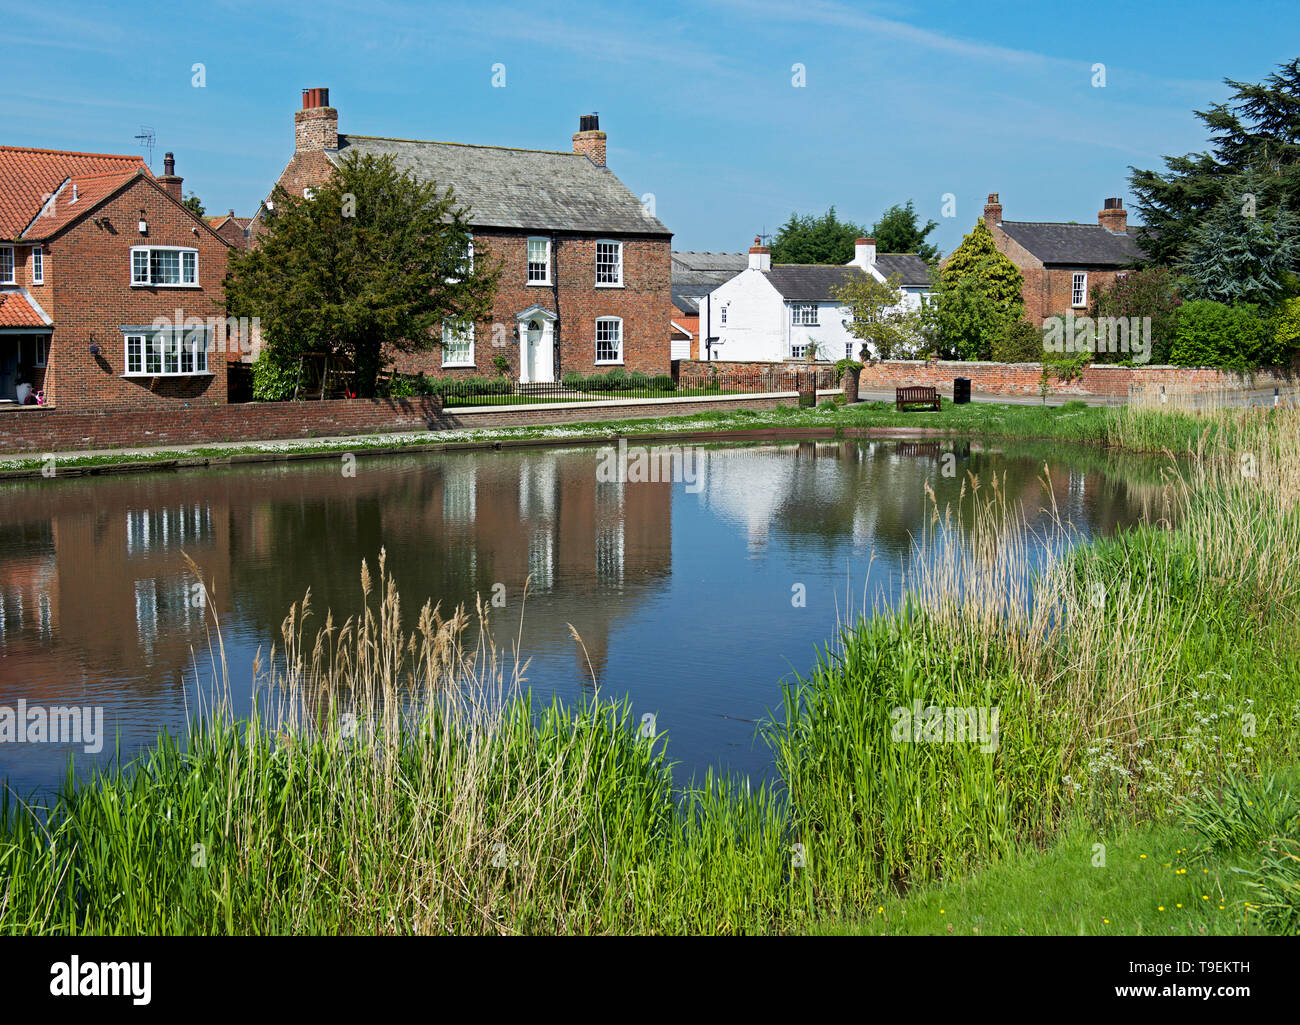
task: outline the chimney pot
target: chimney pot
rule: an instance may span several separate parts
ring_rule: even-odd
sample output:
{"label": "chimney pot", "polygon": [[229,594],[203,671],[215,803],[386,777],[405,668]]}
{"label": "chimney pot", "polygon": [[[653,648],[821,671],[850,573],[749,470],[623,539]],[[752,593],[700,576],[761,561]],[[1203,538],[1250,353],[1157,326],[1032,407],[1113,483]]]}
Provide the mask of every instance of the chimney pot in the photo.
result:
{"label": "chimney pot", "polygon": [[322,87],[303,89],[302,96],[303,108],[295,113],[295,152],[332,151],[338,150],[338,111],[329,106],[329,89]]}
{"label": "chimney pot", "polygon": [[164,155],[164,173],[158,180],[165,190],[177,200],[182,200],[182,185],[183,179],[175,174],[175,162],[173,153],[167,151]]}
{"label": "chimney pot", "polygon": [[987,226],[991,229],[1002,221],[1003,217],[1003,208],[1000,202],[999,193],[988,193],[987,201],[984,209],[984,220]]}
{"label": "chimney pot", "polygon": [[598,113],[580,116],[580,131],[573,136],[573,153],[587,156],[597,167],[606,167],[607,154],[606,133],[600,130]]}
{"label": "chimney pot", "polygon": [[1121,234],[1127,234],[1127,211],[1123,209],[1122,197],[1113,197],[1104,199],[1103,208],[1098,214],[1098,222],[1100,226],[1114,233]]}

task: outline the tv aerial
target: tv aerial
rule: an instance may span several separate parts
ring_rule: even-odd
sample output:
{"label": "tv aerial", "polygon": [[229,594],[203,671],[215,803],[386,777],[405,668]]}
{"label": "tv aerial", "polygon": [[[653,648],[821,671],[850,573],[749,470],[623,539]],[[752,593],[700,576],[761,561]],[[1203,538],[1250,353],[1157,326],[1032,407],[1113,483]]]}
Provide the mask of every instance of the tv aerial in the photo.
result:
{"label": "tv aerial", "polygon": [[152,168],[153,151],[156,139],[155,133],[153,128],[149,126],[141,126],[140,132],[135,137],[139,144],[148,151],[148,163]]}

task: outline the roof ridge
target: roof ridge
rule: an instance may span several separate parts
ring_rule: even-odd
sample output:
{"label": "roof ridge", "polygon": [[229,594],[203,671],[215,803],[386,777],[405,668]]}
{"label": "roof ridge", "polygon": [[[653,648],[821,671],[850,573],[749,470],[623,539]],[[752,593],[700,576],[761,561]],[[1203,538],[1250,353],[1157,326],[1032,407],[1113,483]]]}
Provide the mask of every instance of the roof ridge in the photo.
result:
{"label": "roof ridge", "polygon": [[100,153],[81,151],[70,151],[50,149],[38,147],[31,147],[0,145],[0,152],[16,152],[39,153],[68,156],[77,156],[129,160],[144,164],[143,157],[136,155]]}
{"label": "roof ridge", "polygon": [[1005,220],[999,223],[1006,224],[1017,224],[1047,226],[1064,227],[1071,228],[1075,227],[1092,228],[1105,228],[1102,225],[1085,222],[1063,222],[1041,221],[1007,221]]}
{"label": "roof ridge", "polygon": [[581,154],[565,151],[504,146],[491,144],[467,143],[442,140],[424,140],[395,137],[374,136],[362,135],[351,133],[339,133],[339,138],[350,139],[366,139],[378,141],[388,141],[426,145],[443,145],[470,148],[481,148],[530,153],[543,153],[566,156],[584,156]]}
{"label": "roof ridge", "polygon": [[140,168],[116,171],[95,172],[87,174],[77,174],[69,175],[68,178],[72,180],[83,181],[100,178],[117,178],[139,173]]}

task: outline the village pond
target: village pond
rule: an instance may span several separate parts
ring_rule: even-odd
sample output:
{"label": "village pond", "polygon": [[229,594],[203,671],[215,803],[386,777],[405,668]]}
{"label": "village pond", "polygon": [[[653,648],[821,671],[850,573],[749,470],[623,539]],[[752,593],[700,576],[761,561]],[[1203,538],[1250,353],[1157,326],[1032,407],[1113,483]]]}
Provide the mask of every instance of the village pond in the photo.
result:
{"label": "village pond", "polygon": [[[402,595],[408,629],[425,598],[473,607],[477,593],[489,605],[497,643],[519,649],[535,699],[627,698],[637,719],[653,714],[682,781],[711,767],[765,775],[771,762],[755,724],[780,706],[781,678],[807,670],[852,610],[895,600],[915,555],[912,542],[936,507],[956,502],[971,473],[987,484],[995,474],[1035,520],[1044,545],[1059,531],[1052,508],[1080,540],[1110,533],[1161,511],[1158,465],[1089,449],[960,441],[870,440],[690,446],[648,468],[640,446],[466,452],[265,464],[235,469],[12,483],[0,486],[0,775],[21,796],[55,787],[72,760],[77,773],[137,754],[164,729],[180,735],[213,685],[213,615],[220,621],[236,715],[252,707],[254,654],[269,651],[290,606],[312,588],[311,634],[331,608],[338,623],[361,607],[361,560],[375,568],[381,548]],[[33,725],[55,708],[43,737]],[[186,556],[202,571],[205,594]]]}

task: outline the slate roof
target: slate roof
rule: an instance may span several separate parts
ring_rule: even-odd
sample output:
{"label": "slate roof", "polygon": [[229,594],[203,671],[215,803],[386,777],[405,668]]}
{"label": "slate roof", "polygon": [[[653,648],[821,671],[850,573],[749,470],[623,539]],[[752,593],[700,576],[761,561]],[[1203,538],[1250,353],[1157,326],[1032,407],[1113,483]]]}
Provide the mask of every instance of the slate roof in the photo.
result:
{"label": "slate roof", "polygon": [[887,278],[898,273],[901,287],[930,287],[931,282],[929,266],[917,254],[891,254],[877,253],[876,258],[876,267]]}
{"label": "slate roof", "polygon": [[1097,224],[1074,224],[1050,222],[1019,222],[1004,221],[999,224],[1005,233],[1045,264],[1100,267],[1120,267],[1132,265],[1143,260],[1143,255],[1133,234],[1116,234]]}
{"label": "slate roof", "polygon": [[0,146],[0,238],[17,240],[39,212],[47,195],[53,195],[68,178],[92,176],[108,173],[122,175],[139,172],[152,176],[142,158],[137,155],[96,154],[17,147]]}
{"label": "slate roof", "polygon": [[530,150],[441,142],[418,141],[340,134],[338,151],[329,155],[334,160],[349,152],[392,156],[399,171],[411,171],[421,181],[436,181],[441,187],[452,186],[458,202],[469,207],[473,227],[663,236],[671,236],[670,230],[647,212],[635,195],[607,168],[596,167],[585,155],[567,152]]}
{"label": "slate roof", "polygon": [[721,253],[686,251],[674,251],[671,255],[671,277],[674,285],[703,283],[722,284],[748,267],[748,253]]}
{"label": "slate roof", "polygon": [[48,327],[53,322],[39,309],[25,289],[14,289],[12,290],[0,290],[0,327]]}
{"label": "slate roof", "polygon": [[865,273],[856,266],[784,264],[774,264],[766,275],[768,280],[785,299],[793,301],[826,301],[832,299],[831,290],[844,284]]}

